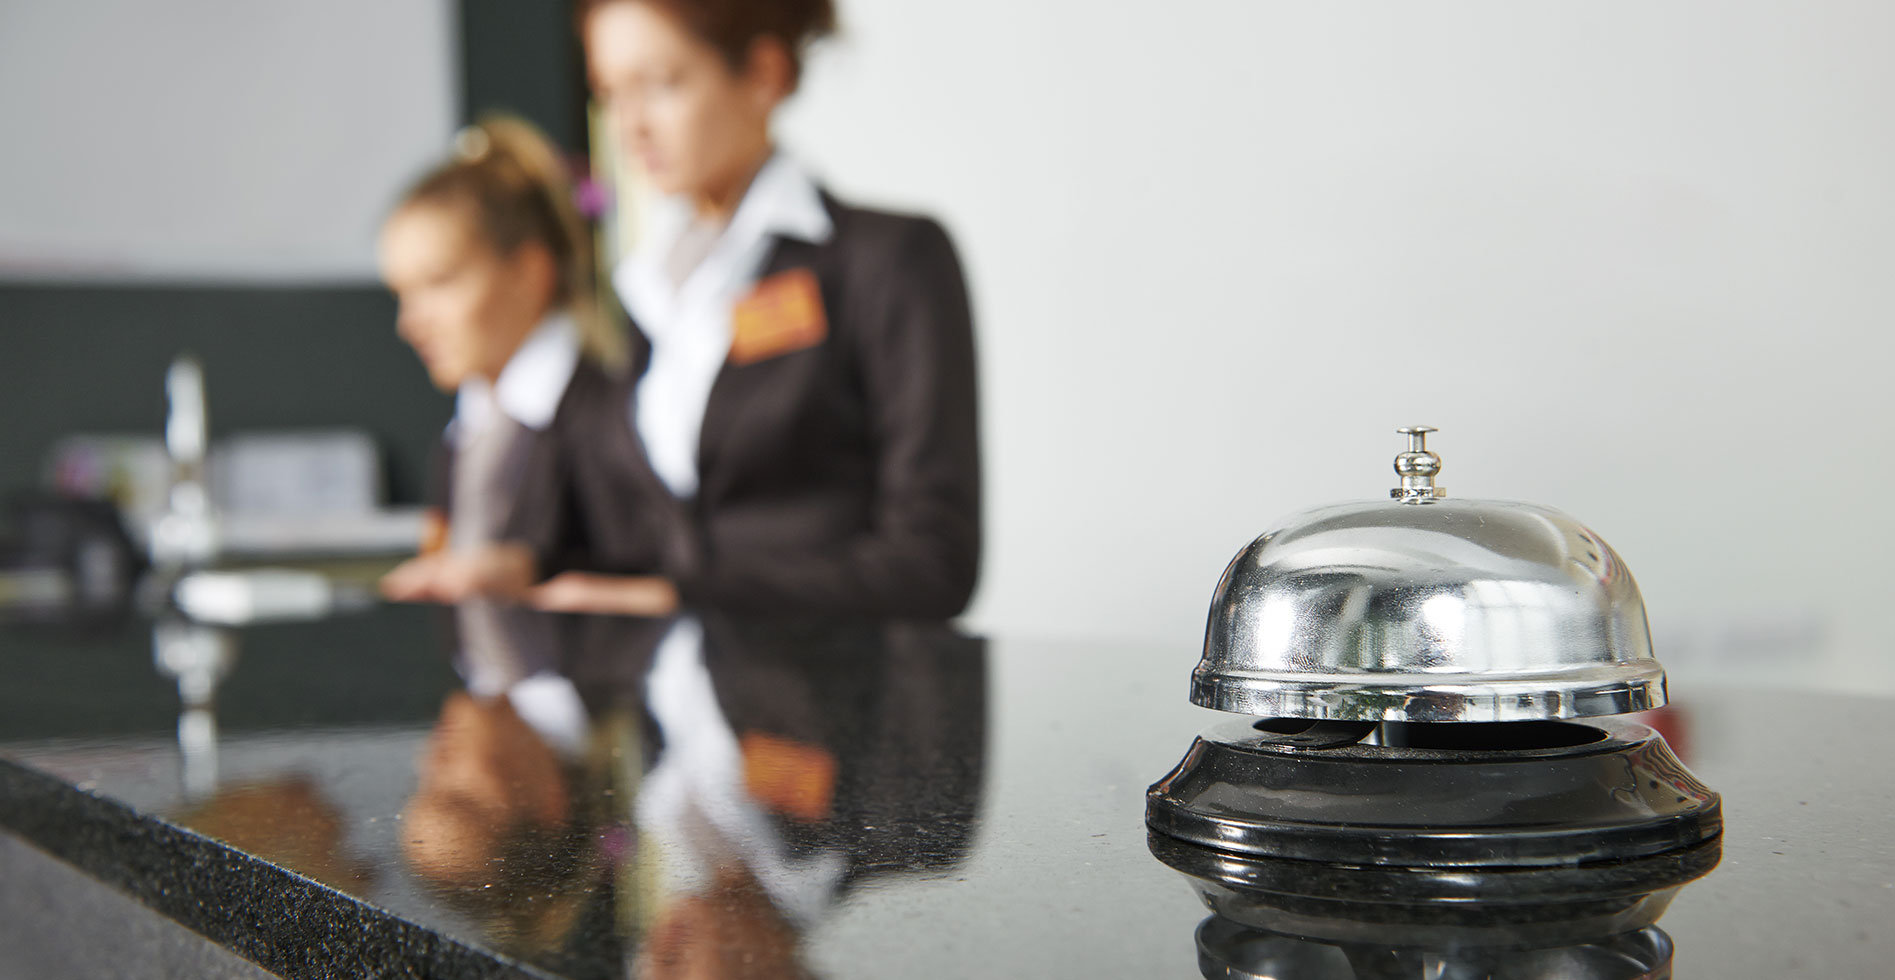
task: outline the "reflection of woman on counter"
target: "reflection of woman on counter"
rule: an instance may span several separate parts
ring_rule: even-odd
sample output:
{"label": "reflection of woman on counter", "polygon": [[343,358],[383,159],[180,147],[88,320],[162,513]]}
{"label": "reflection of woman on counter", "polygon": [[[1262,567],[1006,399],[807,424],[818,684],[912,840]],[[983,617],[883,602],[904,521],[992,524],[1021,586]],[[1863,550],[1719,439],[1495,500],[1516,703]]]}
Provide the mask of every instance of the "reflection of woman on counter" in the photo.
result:
{"label": "reflection of woman on counter", "polygon": [[513,607],[498,631],[464,629],[456,666],[467,688],[449,696],[418,760],[415,791],[401,812],[403,853],[414,876],[443,904],[472,918],[488,942],[506,952],[551,965],[585,928],[585,914],[599,884],[592,840],[601,816],[587,779],[588,717],[570,681],[558,672],[563,647],[550,615]]}
{"label": "reflection of woman on counter", "polygon": [[974,353],[968,302],[959,264],[945,232],[931,220],[866,210],[838,202],[772,142],[771,118],[796,88],[806,45],[834,27],[828,0],[595,0],[582,5],[581,23],[593,83],[620,146],[662,196],[638,250],[615,271],[614,282],[634,322],[631,375],[621,382],[595,371],[576,374],[566,408],[584,423],[556,428],[565,470],[543,486],[514,529],[512,557],[484,566],[516,576],[487,579],[495,591],[528,596],[542,607],[655,615],[684,604],[757,612],[947,617],[963,610],[975,585],[981,534]]}
{"label": "reflection of woman on counter", "polygon": [[477,559],[511,521],[520,486],[551,464],[550,447],[537,435],[553,424],[576,368],[584,358],[607,367],[623,362],[623,340],[598,308],[589,232],[576,211],[563,161],[542,135],[519,119],[494,118],[459,134],[456,155],[414,185],[383,228],[380,257],[384,279],[399,300],[398,331],[420,356],[434,385],[457,396],[456,411],[444,440],[439,519],[423,554],[385,577],[383,591],[397,599],[448,599],[474,592],[491,573]]}
{"label": "reflection of woman on counter", "polygon": [[782,624],[708,614],[661,632],[648,621],[603,616],[585,621],[583,648],[567,663],[582,694],[601,716],[635,704],[643,744],[637,754],[648,760],[636,782],[613,796],[625,802],[637,842],[622,881],[637,882],[637,890],[620,892],[621,918],[637,935],[637,977],[803,977],[804,938],[847,896],[875,882],[879,891],[899,876],[940,873],[964,860],[973,839],[985,766],[986,664],[983,644],[938,626],[867,622]]}
{"label": "reflection of woman on counter", "polygon": [[418,761],[416,790],[402,811],[402,849],[412,872],[438,900],[475,919],[483,941],[541,965],[633,963],[635,976],[802,976],[804,936],[850,894],[912,875],[936,876],[964,860],[974,838],[986,765],[987,673],[984,643],[937,625],[880,622],[750,621],[710,613],[678,622],[624,617],[563,617],[559,643],[509,664],[477,656],[460,665],[469,690],[449,697]]}
{"label": "reflection of woman on counter", "polygon": [[575,742],[584,732],[564,731],[558,718],[549,730],[545,710],[524,687],[494,698],[458,693],[449,697],[418,761],[416,790],[401,812],[401,848],[411,871],[437,900],[474,920],[487,942],[513,955],[553,961],[583,927],[584,911],[599,883],[590,830],[598,817],[577,790],[584,776]]}

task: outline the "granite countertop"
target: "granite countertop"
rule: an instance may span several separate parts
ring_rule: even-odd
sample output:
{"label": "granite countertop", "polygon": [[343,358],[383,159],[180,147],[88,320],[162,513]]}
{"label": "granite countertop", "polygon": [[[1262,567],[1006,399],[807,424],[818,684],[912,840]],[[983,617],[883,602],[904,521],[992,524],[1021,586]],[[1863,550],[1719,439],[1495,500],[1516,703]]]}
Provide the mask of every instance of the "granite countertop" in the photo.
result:
{"label": "granite countertop", "polygon": [[[707,613],[679,623],[589,617],[544,617],[484,606],[451,611],[389,606],[305,623],[229,628],[130,620],[85,631],[0,631],[0,976],[81,969],[87,949],[70,949],[83,932],[33,925],[34,916],[57,918],[66,888],[110,886],[94,900],[153,913],[154,923],[78,944],[99,951],[130,950],[164,929],[201,943],[188,970],[201,976],[1193,976],[1205,943],[1226,942],[1184,878],[1154,858],[1144,826],[1145,789],[1178,762],[1199,730],[1225,716],[1190,706],[1184,699],[1195,648],[971,638],[939,623],[759,623]],[[1723,795],[1722,863],[1681,890],[1659,923],[1674,945],[1677,976],[1882,976],[1895,950],[1895,772],[1882,699],[1674,684],[1673,705],[1651,719],[1698,776]],[[1599,945],[1578,975],[1547,958],[1432,976],[1665,976],[1606,965]],[[1412,975],[1310,960],[1309,977]]]}

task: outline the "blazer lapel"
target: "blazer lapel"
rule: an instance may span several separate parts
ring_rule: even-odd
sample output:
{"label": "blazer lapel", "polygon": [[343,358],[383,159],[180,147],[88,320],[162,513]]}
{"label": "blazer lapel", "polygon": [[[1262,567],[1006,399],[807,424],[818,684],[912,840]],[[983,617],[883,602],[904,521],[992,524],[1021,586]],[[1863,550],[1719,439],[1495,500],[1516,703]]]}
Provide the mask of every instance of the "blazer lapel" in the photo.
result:
{"label": "blazer lapel", "polygon": [[[745,429],[743,420],[754,407],[758,391],[768,384],[774,365],[769,359],[745,365],[733,364],[727,357],[710,390],[698,442],[699,499],[712,499],[725,488],[731,468],[728,464],[735,454],[741,454],[740,435]],[[827,269],[828,247],[791,239],[779,239],[759,275],[759,281],[790,269],[811,267],[822,285],[825,307],[833,309],[829,286],[833,279]],[[831,322],[831,338],[835,332]]]}
{"label": "blazer lapel", "polygon": [[636,429],[634,414],[637,402],[633,395],[637,381],[649,365],[651,353],[650,341],[634,321],[629,324],[630,366],[624,383],[613,387],[609,416],[614,421],[602,436],[607,444],[603,447],[608,457],[620,461],[632,474],[635,482],[645,485],[656,501],[676,500],[671,490],[657,474],[651,464],[643,442]]}

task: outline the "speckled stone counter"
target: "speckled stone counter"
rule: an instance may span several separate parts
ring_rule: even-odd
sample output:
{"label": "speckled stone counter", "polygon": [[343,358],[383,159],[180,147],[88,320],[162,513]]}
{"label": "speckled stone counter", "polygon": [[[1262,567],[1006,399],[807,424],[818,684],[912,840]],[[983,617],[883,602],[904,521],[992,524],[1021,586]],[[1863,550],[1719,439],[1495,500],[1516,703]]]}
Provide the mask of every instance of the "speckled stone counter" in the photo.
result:
{"label": "speckled stone counter", "polygon": [[[763,624],[703,613],[683,623],[522,615],[509,611],[384,608],[312,623],[214,629],[131,621],[82,633],[0,631],[0,852],[0,976],[778,976],[1193,976],[1218,934],[1185,881],[1148,852],[1143,793],[1217,716],[1184,701],[1194,649],[969,638],[943,626],[899,623]],[[1659,924],[1676,947],[1664,969],[1680,976],[1877,976],[1895,956],[1895,775],[1884,700],[1674,685],[1674,707],[1652,721],[1725,802],[1722,864],[1679,894]],[[177,657],[162,666],[164,644],[216,649],[208,695],[181,700]],[[1541,950],[1505,976],[1576,975]],[[1381,976],[1354,965],[1313,962],[1311,977]],[[1598,946],[1581,976],[1664,976],[1611,970]]]}

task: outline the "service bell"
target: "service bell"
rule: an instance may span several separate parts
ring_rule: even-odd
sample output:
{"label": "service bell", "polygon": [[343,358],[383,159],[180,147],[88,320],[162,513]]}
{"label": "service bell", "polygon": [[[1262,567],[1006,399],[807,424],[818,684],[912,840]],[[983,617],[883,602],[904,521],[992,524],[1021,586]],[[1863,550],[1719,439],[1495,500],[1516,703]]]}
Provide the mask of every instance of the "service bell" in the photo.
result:
{"label": "service bell", "polygon": [[1205,707],[1247,714],[1316,719],[1410,721],[1503,721],[1586,717],[1646,710],[1666,703],[1664,672],[1652,656],[1645,607],[1629,570],[1603,539],[1573,518],[1550,508],[1525,503],[1447,498],[1434,480],[1442,461],[1424,445],[1429,426],[1402,428],[1412,445],[1394,460],[1401,482],[1388,501],[1331,505],[1295,515],[1247,545],[1226,568],[1212,602],[1202,658],[1193,675],[1191,701]]}
{"label": "service bell", "polygon": [[1720,857],[1721,800],[1683,765],[1655,729],[1617,716],[1666,704],[1665,673],[1653,658],[1644,603],[1626,564],[1596,533],[1560,511],[1528,503],[1450,499],[1435,482],[1442,460],[1426,447],[1427,426],[1399,429],[1411,443],[1394,461],[1400,483],[1386,501],[1334,505],[1295,515],[1241,549],[1217,584],[1190,696],[1195,704],[1241,715],[1201,733],[1180,764],[1148,790],[1146,818],[1153,855],[1186,875],[1223,928],[1332,943],[1520,947],[1663,939],[1653,925],[1679,887],[1713,869]]}

